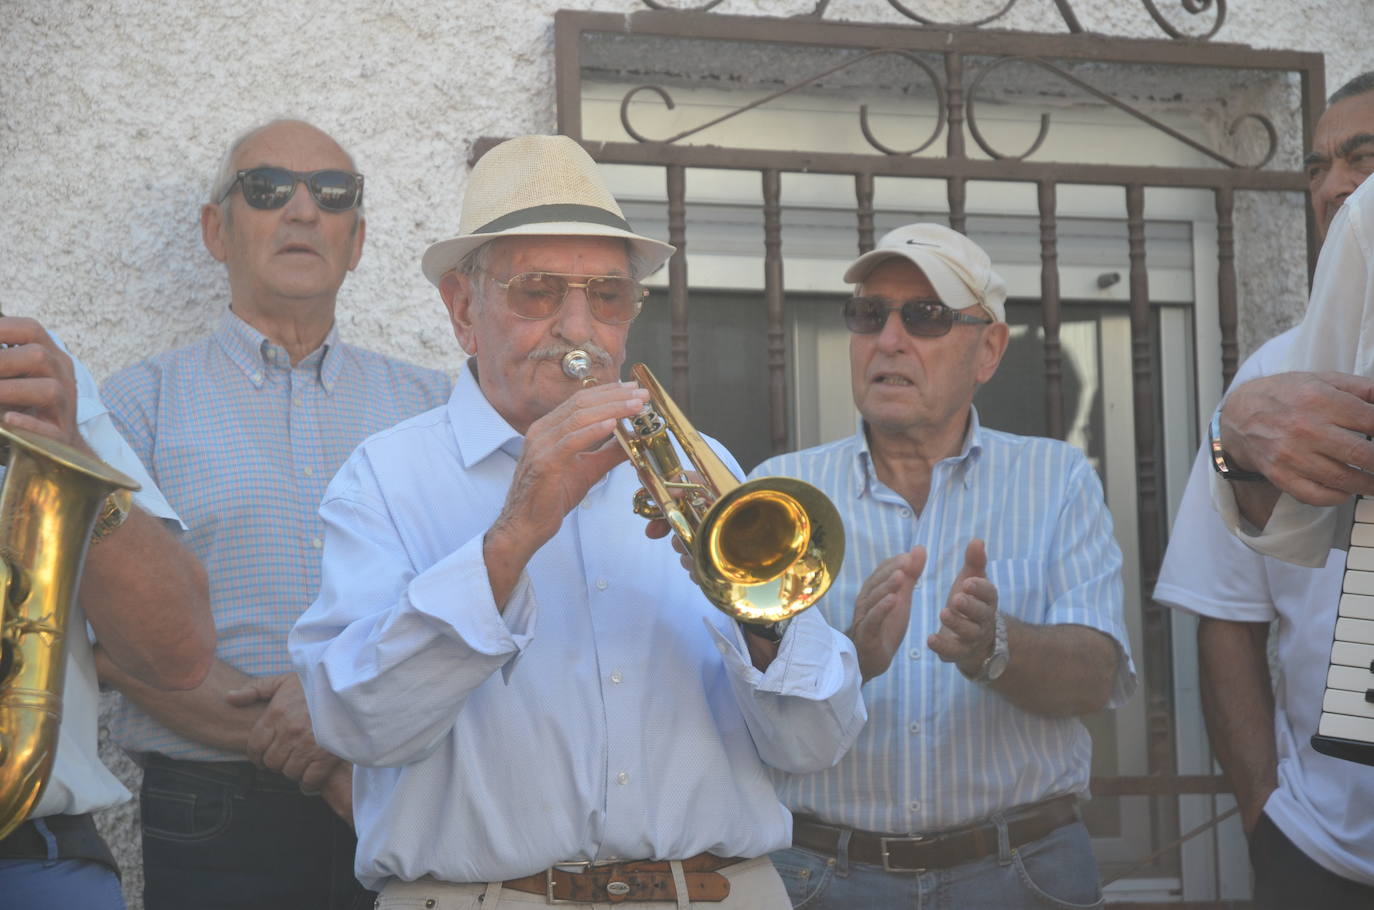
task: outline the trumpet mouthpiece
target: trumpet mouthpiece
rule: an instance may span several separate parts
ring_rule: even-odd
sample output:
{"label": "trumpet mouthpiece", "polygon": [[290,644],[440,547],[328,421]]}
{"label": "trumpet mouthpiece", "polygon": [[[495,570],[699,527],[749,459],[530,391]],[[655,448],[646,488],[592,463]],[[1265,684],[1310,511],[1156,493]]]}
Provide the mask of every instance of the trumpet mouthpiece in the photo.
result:
{"label": "trumpet mouthpiece", "polygon": [[591,359],[587,352],[582,350],[573,350],[565,354],[561,362],[562,371],[570,378],[577,380],[584,380],[590,376],[592,364]]}

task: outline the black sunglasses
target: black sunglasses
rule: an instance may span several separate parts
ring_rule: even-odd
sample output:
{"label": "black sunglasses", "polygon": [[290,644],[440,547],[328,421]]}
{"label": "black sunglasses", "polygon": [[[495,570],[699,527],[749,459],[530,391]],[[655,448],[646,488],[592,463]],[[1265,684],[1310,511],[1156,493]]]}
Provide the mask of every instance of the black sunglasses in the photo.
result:
{"label": "black sunglasses", "polygon": [[299,182],[304,182],[319,208],[327,212],[341,213],[361,205],[364,179],[362,175],[335,169],[326,169],[309,172],[297,172],[272,165],[237,171],[234,180],[221,197],[221,202],[231,194],[236,186],[241,187],[243,198],[248,205],[256,209],[269,210],[282,207],[291,199]]}
{"label": "black sunglasses", "polygon": [[874,334],[883,330],[891,311],[899,311],[903,326],[909,335],[921,337],[939,337],[947,334],[955,323],[982,325],[992,324],[994,320],[970,315],[953,310],[938,300],[909,300],[898,304],[879,297],[854,297],[844,302],[844,322],[850,331],[857,334]]}

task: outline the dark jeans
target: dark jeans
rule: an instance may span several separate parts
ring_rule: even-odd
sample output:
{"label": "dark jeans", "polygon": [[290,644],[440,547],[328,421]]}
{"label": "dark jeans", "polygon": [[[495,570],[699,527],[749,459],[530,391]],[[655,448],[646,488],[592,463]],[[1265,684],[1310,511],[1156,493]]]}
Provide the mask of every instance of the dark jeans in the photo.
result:
{"label": "dark jeans", "polygon": [[148,756],[141,793],[146,910],[354,910],[371,906],[372,897],[352,875],[356,836],[317,796],[304,796],[293,781],[242,762],[191,762]]}
{"label": "dark jeans", "polygon": [[1374,886],[1364,885],[1341,877],[1321,866],[1299,850],[1267,816],[1262,814],[1249,838],[1249,854],[1255,874],[1255,906],[1261,910],[1367,910],[1374,907]]}

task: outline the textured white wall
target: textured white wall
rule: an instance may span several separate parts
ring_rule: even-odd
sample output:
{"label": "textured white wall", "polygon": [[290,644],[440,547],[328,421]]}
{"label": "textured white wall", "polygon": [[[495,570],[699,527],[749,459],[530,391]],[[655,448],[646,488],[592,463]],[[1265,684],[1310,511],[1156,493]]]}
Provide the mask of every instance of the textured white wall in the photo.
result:
{"label": "textured white wall", "polygon": [[[198,210],[225,142],[240,130],[275,116],[296,116],[313,121],[348,145],[368,179],[369,242],[360,267],[342,291],[338,318],[350,340],[451,372],[457,351],[436,296],[415,265],[422,247],[455,227],[470,145],[478,137],[554,130],[552,20],[558,7],[628,12],[642,7],[636,0],[456,0],[337,0],[325,5],[261,0],[0,0],[0,305],[6,313],[34,315],[57,329],[99,377],[157,350],[188,342],[213,324],[225,299],[224,274],[199,243]],[[1374,63],[1366,53],[1374,12],[1369,0],[1232,0],[1221,41],[1325,52],[1329,89]],[[1239,229],[1246,347],[1293,320],[1305,281],[1290,270],[1265,271],[1275,249],[1248,249]],[[1139,0],[1072,0],[1086,29],[1124,36],[1161,37]],[[911,9],[945,21],[986,16],[1004,0],[906,0]],[[999,27],[1063,32],[1052,0],[1023,0]],[[910,24],[881,0],[833,0],[828,18]],[[112,817],[133,906],[141,904],[131,810]],[[797,16],[815,8],[812,0],[727,0],[716,12]],[[1156,0],[1177,24],[1191,21],[1174,0]],[[1301,246],[1290,230],[1278,247]]]}

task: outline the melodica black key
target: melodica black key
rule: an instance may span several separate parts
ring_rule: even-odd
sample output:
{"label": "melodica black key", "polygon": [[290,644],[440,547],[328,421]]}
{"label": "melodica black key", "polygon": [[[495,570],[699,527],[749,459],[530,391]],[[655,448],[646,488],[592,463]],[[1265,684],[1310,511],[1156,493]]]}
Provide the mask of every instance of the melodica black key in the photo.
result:
{"label": "melodica black key", "polygon": [[1374,498],[1359,497],[1355,508],[1323,703],[1317,734],[1310,739],[1314,749],[1326,755],[1367,765],[1374,765]]}

